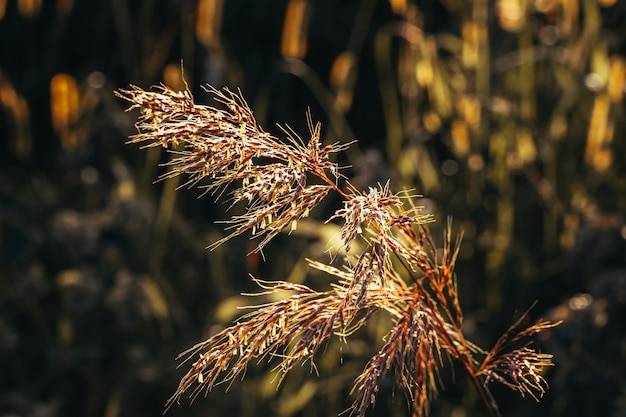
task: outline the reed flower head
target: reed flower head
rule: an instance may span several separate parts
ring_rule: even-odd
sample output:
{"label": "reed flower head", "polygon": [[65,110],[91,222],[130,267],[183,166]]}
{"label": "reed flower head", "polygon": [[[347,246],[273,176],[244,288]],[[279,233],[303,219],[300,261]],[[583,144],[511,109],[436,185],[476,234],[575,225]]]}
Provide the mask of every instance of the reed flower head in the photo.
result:
{"label": "reed flower head", "polygon": [[[476,373],[486,376],[485,384],[496,381],[501,383],[512,389],[518,391],[523,397],[527,394],[537,400],[542,397],[548,387],[547,381],[542,375],[544,368],[553,366],[551,354],[537,352],[529,347],[528,337],[558,325],[542,320],[537,322],[529,327],[515,333],[521,322],[527,316],[527,312],[503,334],[485,358]],[[522,347],[518,346],[522,342]]]}
{"label": "reed flower head", "polygon": [[[316,206],[334,186],[328,175],[336,179],[339,167],[329,159],[331,154],[345,149],[345,145],[338,144],[322,146],[320,142],[320,123],[314,125],[309,115],[310,138],[307,143],[284,127],[288,141],[283,142],[264,131],[258,124],[243,97],[228,90],[221,91],[209,86],[207,90],[223,108],[195,104],[189,89],[177,93],[162,85],[151,93],[132,85],[130,89],[120,90],[117,95],[133,103],[129,109],[139,108],[141,113],[137,126],[139,133],[131,137],[129,143],[143,143],[145,147],[164,146],[177,156],[169,164],[169,169],[162,179],[184,174],[190,177],[185,184],[189,186],[199,184],[207,192],[220,194],[229,189],[232,204],[244,201],[248,207],[245,214],[231,217],[227,222],[230,235],[212,245],[218,245],[235,236],[251,230],[253,236],[265,236],[256,249],[261,250],[266,243],[287,227],[295,228],[298,220],[307,216],[312,208]],[[312,176],[324,179],[325,183],[309,183]],[[209,184],[200,184],[204,178],[210,179]]]}
{"label": "reed flower head", "polygon": [[[161,85],[151,92],[132,86],[116,93],[142,112],[137,123],[138,132],[129,142],[166,147],[175,155],[164,178],[183,174],[188,176],[187,186],[197,185],[220,198],[226,191],[230,204],[245,204],[245,212],[224,221],[230,234],[210,246],[222,244],[232,237],[248,232],[260,240],[257,251],[281,231],[289,231],[331,192],[339,194],[345,201],[326,222],[340,222],[342,241],[348,255],[342,269],[310,260],[310,267],[326,273],[334,280],[331,290],[318,291],[302,284],[254,279],[261,288],[260,295],[279,292],[290,294],[279,301],[256,305],[236,323],[181,354],[190,365],[178,388],[167,404],[168,408],[190,390],[192,398],[222,382],[232,383],[253,360],[277,361],[277,368],[284,374],[300,363],[309,362],[313,368],[316,354],[332,336],[344,341],[365,325],[373,314],[385,314],[392,326],[378,351],[354,381],[352,413],[362,417],[374,403],[383,377],[391,371],[412,402],[414,417],[428,414],[430,400],[437,394],[442,357],[448,357],[461,363],[492,416],[499,414],[488,392],[487,383],[498,382],[537,399],[548,388],[540,370],[552,364],[551,355],[534,352],[527,344],[514,348],[523,340],[554,325],[543,321],[517,333],[513,331],[519,322],[505,333],[490,351],[484,351],[466,339],[463,333],[463,315],[458,298],[454,269],[459,249],[459,238],[453,242],[450,224],[445,234],[443,251],[439,251],[428,228],[429,216],[423,214],[408,194],[391,194],[388,184],[361,192],[345,181],[343,188],[337,184],[344,179],[330,156],[347,148],[343,144],[321,145],[319,124],[314,124],[309,113],[309,138],[305,141],[287,127],[283,128],[286,140],[280,140],[261,129],[240,93],[207,87],[206,91],[214,97],[219,107],[195,104],[189,89],[177,93]],[[360,253],[353,253],[353,242],[361,240]]]}

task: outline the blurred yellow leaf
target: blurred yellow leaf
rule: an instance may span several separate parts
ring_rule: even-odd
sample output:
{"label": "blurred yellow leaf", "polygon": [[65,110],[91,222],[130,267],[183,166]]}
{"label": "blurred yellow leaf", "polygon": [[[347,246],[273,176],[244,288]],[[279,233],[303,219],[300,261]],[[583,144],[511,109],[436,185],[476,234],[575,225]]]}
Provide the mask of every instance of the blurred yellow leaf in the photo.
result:
{"label": "blurred yellow leaf", "polygon": [[612,56],[610,60],[610,71],[607,88],[607,92],[610,98],[613,103],[621,103],[624,93],[626,77],[626,60],[621,56]]}
{"label": "blurred yellow leaf", "polygon": [[[430,97],[433,102],[434,107],[442,119],[445,119],[451,116],[453,108],[449,78],[441,62],[437,61],[433,61],[432,64],[433,75],[432,84],[428,89]],[[430,39],[433,43],[431,45],[434,49],[434,39]]]}
{"label": "blurred yellow leaf", "polygon": [[537,150],[534,142],[533,137],[529,129],[525,128],[518,128],[517,133],[517,153],[519,156],[521,163],[524,165],[534,162],[537,156]]}
{"label": "blurred yellow leaf", "polygon": [[471,129],[476,129],[479,127],[481,119],[481,106],[480,102],[477,97],[469,95],[463,95],[457,102],[457,111],[461,114],[463,118]]}
{"label": "blurred yellow leaf", "polygon": [[580,8],[579,4],[579,0],[561,0],[563,15],[561,21],[560,29],[564,36],[570,36],[578,31],[579,21]]}
{"label": "blurred yellow leaf", "polygon": [[537,151],[532,134],[528,128],[522,127],[517,127],[514,132],[516,141],[515,146],[507,157],[507,163],[510,169],[516,170],[535,161],[537,155]]}
{"label": "blurred yellow leaf", "polygon": [[477,64],[479,57],[479,32],[480,30],[477,24],[473,22],[466,22],[463,26],[462,32],[463,46],[461,58],[464,66],[467,68],[474,68]]}
{"label": "blurred yellow leaf", "polygon": [[549,128],[549,134],[551,139],[558,141],[565,137],[567,130],[567,121],[565,117],[561,116],[556,116],[551,120]]}
{"label": "blurred yellow leaf", "polygon": [[431,86],[433,81],[433,70],[431,61],[428,59],[420,59],[416,65],[415,73],[416,79],[419,85],[426,87]]}
{"label": "blurred yellow leaf", "polygon": [[80,103],[79,92],[77,84],[73,77],[69,74],[59,73],[54,76],[50,82],[51,110],[52,125],[56,134],[60,136],[64,150],[69,150],[74,149],[78,144],[78,138],[77,134],[74,130],[74,126],[78,120],[79,116],[79,107]]}
{"label": "blurred yellow leaf", "polygon": [[423,190],[427,195],[435,191],[439,185],[439,170],[433,162],[426,148],[423,144],[412,146],[408,146],[400,156],[398,163],[398,170],[402,177],[407,178],[418,177],[422,185]]}
{"label": "blurred yellow leaf", "polygon": [[526,12],[527,6],[525,0],[498,0],[496,7],[496,12],[500,26],[504,29],[511,32],[517,32],[526,24]]}
{"label": "blurred yellow leaf", "polygon": [[28,103],[22,95],[15,91],[12,85],[7,81],[0,79],[0,105],[8,112],[9,125],[11,132],[9,139],[12,150],[17,157],[26,158],[32,153],[32,139],[30,123],[30,111]]}
{"label": "blurred yellow leaf", "polygon": [[356,57],[353,52],[345,51],[337,56],[331,68],[330,77],[330,86],[335,94],[335,106],[342,112],[347,112],[350,108],[352,104],[353,92],[356,81]]}
{"label": "blurred yellow leaf", "polygon": [[223,6],[223,0],[199,0],[197,5],[196,14],[196,37],[200,43],[207,47],[212,47],[219,43],[219,39],[221,27]]}
{"label": "blurred yellow leaf", "polygon": [[18,0],[17,5],[19,13],[24,17],[29,18],[33,18],[39,15],[43,0]]}
{"label": "blurred yellow leaf", "polygon": [[281,53],[286,58],[302,59],[306,55],[307,47],[307,38],[308,26],[310,15],[308,0],[290,0],[287,6],[284,22],[281,43]]}
{"label": "blurred yellow leaf", "polygon": [[407,8],[407,1],[405,0],[389,0],[389,3],[392,11],[397,14],[404,14]]}
{"label": "blurred yellow leaf", "polygon": [[458,157],[465,157],[469,153],[470,147],[470,141],[466,122],[462,120],[453,120],[451,126],[451,130],[452,146],[453,150]]}
{"label": "blurred yellow leaf", "polygon": [[164,67],[162,76],[164,84],[174,91],[183,91],[186,89],[185,82],[183,78],[183,73],[180,64],[170,63]]}
{"label": "blurred yellow leaf", "polygon": [[593,50],[591,58],[591,63],[590,67],[593,74],[596,74],[599,78],[599,84],[595,89],[598,90],[606,85],[609,77],[610,71],[610,65],[607,48],[606,44],[598,44]]}
{"label": "blurred yellow leaf", "polygon": [[584,157],[587,164],[593,167],[597,170],[601,171],[607,168],[608,155],[605,151],[605,147],[612,139],[608,134],[612,133],[609,125],[609,114],[610,102],[608,96],[604,95],[597,95],[594,101],[588,132]]}
{"label": "blurred yellow leaf", "polygon": [[600,149],[596,151],[593,155],[591,163],[592,166],[596,171],[601,172],[605,171],[611,166],[613,159],[613,153],[611,149],[605,149]]}

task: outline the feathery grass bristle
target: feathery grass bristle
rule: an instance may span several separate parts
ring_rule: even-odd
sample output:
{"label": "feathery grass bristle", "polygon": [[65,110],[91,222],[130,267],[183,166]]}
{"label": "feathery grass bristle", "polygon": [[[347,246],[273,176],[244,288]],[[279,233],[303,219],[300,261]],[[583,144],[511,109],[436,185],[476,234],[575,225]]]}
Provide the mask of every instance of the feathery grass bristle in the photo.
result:
{"label": "feathery grass bristle", "polygon": [[[268,242],[283,231],[290,232],[332,191],[343,198],[343,205],[325,222],[340,222],[342,243],[348,255],[343,269],[311,260],[310,267],[327,273],[335,281],[330,290],[317,291],[304,285],[281,281],[269,282],[254,278],[264,293],[288,291],[290,295],[280,300],[256,306],[238,322],[184,352],[185,362],[195,359],[167,404],[168,408],[190,390],[192,399],[222,382],[232,383],[252,361],[263,359],[278,361],[278,368],[284,375],[297,364],[307,362],[315,369],[314,360],[320,349],[332,336],[344,341],[367,323],[373,313],[386,314],[392,326],[382,345],[355,380],[352,393],[355,398],[350,411],[360,417],[374,404],[383,377],[391,371],[412,402],[414,417],[428,415],[430,400],[437,394],[442,356],[461,362],[491,416],[499,416],[497,407],[488,391],[487,383],[497,382],[538,399],[545,391],[548,383],[541,375],[542,369],[552,365],[552,355],[536,352],[526,344],[516,347],[522,340],[556,325],[543,321],[514,334],[520,320],[500,338],[491,350],[484,351],[466,339],[463,333],[463,314],[459,301],[454,270],[461,239],[453,241],[450,223],[445,234],[443,251],[439,253],[428,227],[431,218],[421,212],[408,193],[391,194],[389,184],[364,191],[358,190],[342,177],[336,163],[330,160],[330,154],[345,150],[347,145],[337,144],[323,146],[320,141],[320,128],[308,113],[309,139],[305,141],[287,127],[282,128],[287,140],[282,141],[266,132],[259,126],[241,93],[207,87],[206,91],[219,103],[220,108],[196,104],[189,89],[178,93],[162,85],[150,93],[134,86],[117,94],[141,111],[137,127],[139,133],[131,137],[130,143],[167,147],[174,155],[163,178],[187,174],[187,186],[197,185],[221,198],[227,189],[231,205],[244,204],[245,212],[224,221],[228,234],[209,246],[221,245],[233,237],[247,232],[261,240],[255,249],[261,251]],[[356,256],[350,251],[358,238],[362,252]]]}

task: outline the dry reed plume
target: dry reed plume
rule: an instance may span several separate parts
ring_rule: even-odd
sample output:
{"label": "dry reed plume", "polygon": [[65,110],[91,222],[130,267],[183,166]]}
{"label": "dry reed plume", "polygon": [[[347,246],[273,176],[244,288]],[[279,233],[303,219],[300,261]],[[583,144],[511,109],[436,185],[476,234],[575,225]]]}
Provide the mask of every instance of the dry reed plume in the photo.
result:
{"label": "dry reed plume", "polygon": [[263,359],[278,361],[278,369],[284,374],[295,365],[308,361],[314,366],[315,355],[330,337],[344,340],[362,327],[374,313],[386,314],[393,325],[380,349],[355,379],[351,412],[362,417],[374,402],[382,379],[390,371],[412,401],[414,417],[428,415],[430,401],[437,392],[443,357],[460,361],[491,415],[500,415],[488,389],[488,383],[498,382],[538,400],[548,387],[541,370],[552,365],[552,355],[535,351],[529,346],[528,337],[555,325],[542,320],[523,330],[519,330],[520,318],[488,352],[466,340],[462,331],[463,315],[458,298],[454,268],[459,248],[459,240],[454,241],[448,224],[443,251],[438,251],[427,225],[429,217],[421,213],[408,194],[393,194],[386,185],[360,192],[349,184],[341,189],[336,183],[342,179],[338,166],[328,158],[348,146],[340,144],[324,145],[320,144],[320,124],[313,124],[309,114],[310,138],[306,142],[288,128],[283,128],[287,141],[282,141],[261,129],[241,94],[209,87],[205,89],[217,100],[219,108],[196,104],[189,90],[176,92],[162,85],[149,92],[134,86],[117,94],[142,112],[136,126],[139,133],[131,137],[130,143],[167,147],[175,156],[165,177],[187,174],[189,186],[208,178],[206,191],[221,196],[226,192],[232,204],[244,203],[246,212],[226,220],[229,235],[211,245],[218,245],[247,231],[259,241],[257,250],[262,251],[265,244],[282,231],[292,231],[329,192],[337,192],[345,202],[328,221],[341,222],[343,244],[348,254],[357,239],[365,249],[360,255],[346,257],[346,266],[340,268],[313,261],[308,262],[311,267],[325,272],[335,279],[331,291],[317,291],[307,286],[288,282],[255,280],[265,293],[276,292],[291,294],[279,301],[257,306],[237,323],[180,354],[192,364],[167,404],[168,408],[190,390],[192,398],[220,383],[233,380],[244,373],[249,363]]}

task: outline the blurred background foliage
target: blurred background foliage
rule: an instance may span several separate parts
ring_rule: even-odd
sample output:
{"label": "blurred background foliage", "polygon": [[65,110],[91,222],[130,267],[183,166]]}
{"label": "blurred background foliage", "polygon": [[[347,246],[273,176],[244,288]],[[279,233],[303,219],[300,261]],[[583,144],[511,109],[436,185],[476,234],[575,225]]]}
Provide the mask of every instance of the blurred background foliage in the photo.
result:
{"label": "blurred background foliage", "polygon": [[[287,279],[319,287],[329,284],[323,276],[307,275],[304,257],[324,258],[335,229],[314,221],[302,224],[294,235],[277,239],[266,250],[268,261],[245,256],[251,245],[244,237],[210,252],[204,248],[224,234],[213,222],[227,214],[197,189],[176,191],[180,178],[154,183],[169,155],[156,148],[145,153],[124,144],[136,118],[112,92],[131,83],[144,87],[161,82],[182,90],[181,65],[198,102],[203,102],[202,83],[241,89],[262,126],[278,135],[277,121],[306,136],[306,108],[323,124],[326,140],[359,141],[342,159],[353,182],[363,188],[391,179],[394,188],[412,188],[426,197],[420,201],[439,221],[432,227],[437,237],[451,215],[455,231],[464,235],[457,271],[468,336],[487,349],[519,313],[538,301],[531,314],[565,322],[535,343],[555,356],[556,367],[547,374],[551,389],[539,404],[501,388],[493,388],[504,416],[626,416],[626,160],[624,98],[626,71],[626,2],[613,0],[349,0],[227,1],[220,0],[0,1],[0,160],[0,416],[156,416],[185,371],[176,369],[175,355],[240,315],[241,293],[254,290],[247,273],[266,279]],[[345,409],[350,384],[380,343],[386,324],[376,322],[348,346],[330,345],[318,362],[319,377],[306,366],[290,375],[277,393],[269,365],[249,370],[245,382],[236,381],[225,395],[220,388],[189,406],[173,407],[170,416],[335,416]],[[441,378],[454,381],[433,404],[433,414],[460,417],[485,414],[461,370],[445,369]],[[408,403],[390,378],[370,415],[406,416]],[[317,214],[332,213],[332,203]]]}

